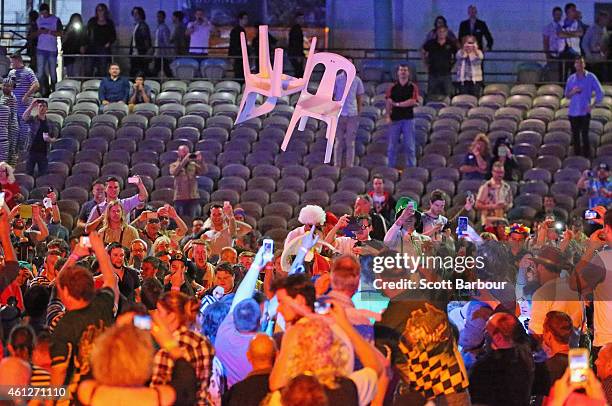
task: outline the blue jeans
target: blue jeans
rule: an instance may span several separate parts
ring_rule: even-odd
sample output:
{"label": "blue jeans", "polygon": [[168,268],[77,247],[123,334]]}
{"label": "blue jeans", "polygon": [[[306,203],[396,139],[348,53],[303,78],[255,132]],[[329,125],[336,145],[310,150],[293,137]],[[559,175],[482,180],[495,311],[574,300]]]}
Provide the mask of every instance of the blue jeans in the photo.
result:
{"label": "blue jeans", "polygon": [[47,74],[51,81],[51,84],[55,84],[57,81],[57,76],[56,72],[57,64],[57,52],[47,51],[41,50],[37,50],[37,76],[39,81],[42,81],[43,76]]}
{"label": "blue jeans", "polygon": [[401,135],[404,135],[401,144],[403,150],[406,154],[406,167],[412,167],[416,166],[416,151],[415,128],[413,119],[406,119],[404,120],[393,121],[390,125],[388,131],[389,136],[387,153],[388,157],[388,166],[393,168],[396,164],[397,147],[400,142]]}

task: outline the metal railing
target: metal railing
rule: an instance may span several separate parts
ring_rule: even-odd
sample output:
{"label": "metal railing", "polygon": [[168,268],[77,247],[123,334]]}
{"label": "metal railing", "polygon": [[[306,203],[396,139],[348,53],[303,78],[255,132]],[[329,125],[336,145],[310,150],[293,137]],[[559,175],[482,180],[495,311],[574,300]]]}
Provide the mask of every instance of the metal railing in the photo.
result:
{"label": "metal railing", "polygon": [[[531,80],[538,83],[563,83],[573,65],[573,60],[550,59],[542,50],[495,50],[484,53],[483,70],[485,83],[516,83],[521,65],[525,72],[533,72]],[[128,55],[130,47],[124,46],[113,46],[113,53],[107,55],[61,54],[58,60],[59,78],[63,76],[63,59],[73,58],[84,66],[90,64],[92,60],[101,58],[120,65],[124,74],[128,72],[136,60],[147,60],[148,69],[152,66],[155,59],[159,60],[160,70],[147,77],[151,79],[164,80],[159,74],[164,71],[164,67],[176,59],[195,59],[199,64],[203,61],[213,59],[225,61],[227,70],[231,72],[235,60],[241,60],[242,56],[228,56],[228,47],[218,47],[206,48],[207,55],[182,54],[158,55],[152,54],[157,50],[174,52],[174,48],[151,48],[151,55]],[[427,81],[427,67],[422,58],[421,49],[380,49],[358,48],[329,48],[324,51],[335,52],[353,59],[362,72],[367,67],[377,64],[386,73],[382,80],[391,80],[395,66],[401,62],[412,65],[420,82]],[[604,74],[599,76],[602,83],[610,83],[612,74],[612,61],[602,61],[591,64],[587,60],[588,67]],[[76,79],[88,79],[101,76],[93,76],[84,71],[82,75],[72,76]],[[251,66],[256,70],[257,55],[252,55]],[[292,69],[287,56],[284,65],[287,69]],[[540,77],[533,80],[539,71]]]}

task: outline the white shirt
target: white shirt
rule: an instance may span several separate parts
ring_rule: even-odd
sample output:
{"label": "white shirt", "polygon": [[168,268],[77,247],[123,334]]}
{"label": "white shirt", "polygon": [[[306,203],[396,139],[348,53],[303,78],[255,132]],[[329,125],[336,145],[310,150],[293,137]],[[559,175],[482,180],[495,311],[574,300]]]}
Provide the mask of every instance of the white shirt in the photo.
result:
{"label": "white shirt", "polygon": [[210,23],[206,22],[202,23],[198,23],[195,21],[188,23],[187,30],[193,30],[190,36],[190,47],[189,52],[192,53],[201,54],[205,55],[208,54],[208,49],[201,49],[209,47],[209,42],[211,27]]}
{"label": "white shirt", "polygon": [[[580,41],[580,37],[572,37],[570,38],[560,38],[564,41],[563,50],[565,47],[565,45],[573,50],[577,55],[581,55]],[[566,20],[563,24],[562,31],[567,32],[575,32],[580,30],[580,26],[577,20],[570,22]]]}
{"label": "white shirt", "polygon": [[559,38],[558,33],[562,29],[561,22],[552,21],[544,27],[543,36],[549,38],[549,50],[551,53],[556,55],[563,51],[565,45],[565,41],[563,38]]}
{"label": "white shirt", "polygon": [[532,297],[532,302],[531,317],[529,323],[529,329],[534,333],[539,335],[543,334],[543,325],[547,313],[551,311],[559,311],[568,314],[571,318],[575,328],[579,328],[582,324],[583,308],[578,293],[570,288],[568,279],[564,277],[560,277],[546,282],[535,291]]}
{"label": "white shirt", "polygon": [[[44,34],[40,34],[38,38],[38,42],[37,49],[45,51],[56,52],[58,51],[57,46],[57,37],[48,33]],[[36,23],[39,30],[44,28],[50,31],[57,31],[58,27],[59,20],[55,15],[50,15],[46,18],[42,17],[44,16],[39,16]]]}

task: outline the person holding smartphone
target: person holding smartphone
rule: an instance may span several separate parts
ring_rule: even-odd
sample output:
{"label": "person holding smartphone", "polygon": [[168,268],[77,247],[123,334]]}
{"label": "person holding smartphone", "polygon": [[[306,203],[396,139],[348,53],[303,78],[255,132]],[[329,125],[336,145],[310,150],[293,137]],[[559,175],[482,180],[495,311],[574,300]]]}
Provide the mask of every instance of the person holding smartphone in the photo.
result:
{"label": "person holding smartphone", "polygon": [[[48,110],[48,105],[46,100],[39,99],[33,101],[23,114],[22,120],[30,126],[31,141],[26,170],[29,175],[35,176],[35,169],[38,168],[37,176],[41,176],[47,174],[48,162],[47,155],[50,143],[56,142],[59,137],[57,133],[57,127],[51,124],[46,115]],[[37,107],[37,115],[31,115],[35,107]]]}
{"label": "person holding smartphone", "polygon": [[176,161],[170,165],[170,175],[174,176],[174,207],[179,215],[190,219],[196,216],[200,205],[199,200],[199,194],[197,181],[197,177],[205,173],[206,167],[201,152],[190,153],[189,148],[185,145],[180,145],[177,151],[178,155]]}

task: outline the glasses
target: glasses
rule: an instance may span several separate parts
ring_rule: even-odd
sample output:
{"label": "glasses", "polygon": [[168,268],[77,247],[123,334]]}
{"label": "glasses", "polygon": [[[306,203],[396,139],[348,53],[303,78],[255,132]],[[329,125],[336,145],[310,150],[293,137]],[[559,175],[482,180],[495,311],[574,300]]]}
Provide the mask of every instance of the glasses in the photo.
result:
{"label": "glasses", "polygon": [[170,217],[164,216],[159,216],[159,220],[162,221],[167,221],[169,218]]}
{"label": "glasses", "polygon": [[160,220],[158,219],[149,219],[148,222],[150,224],[159,224]]}

